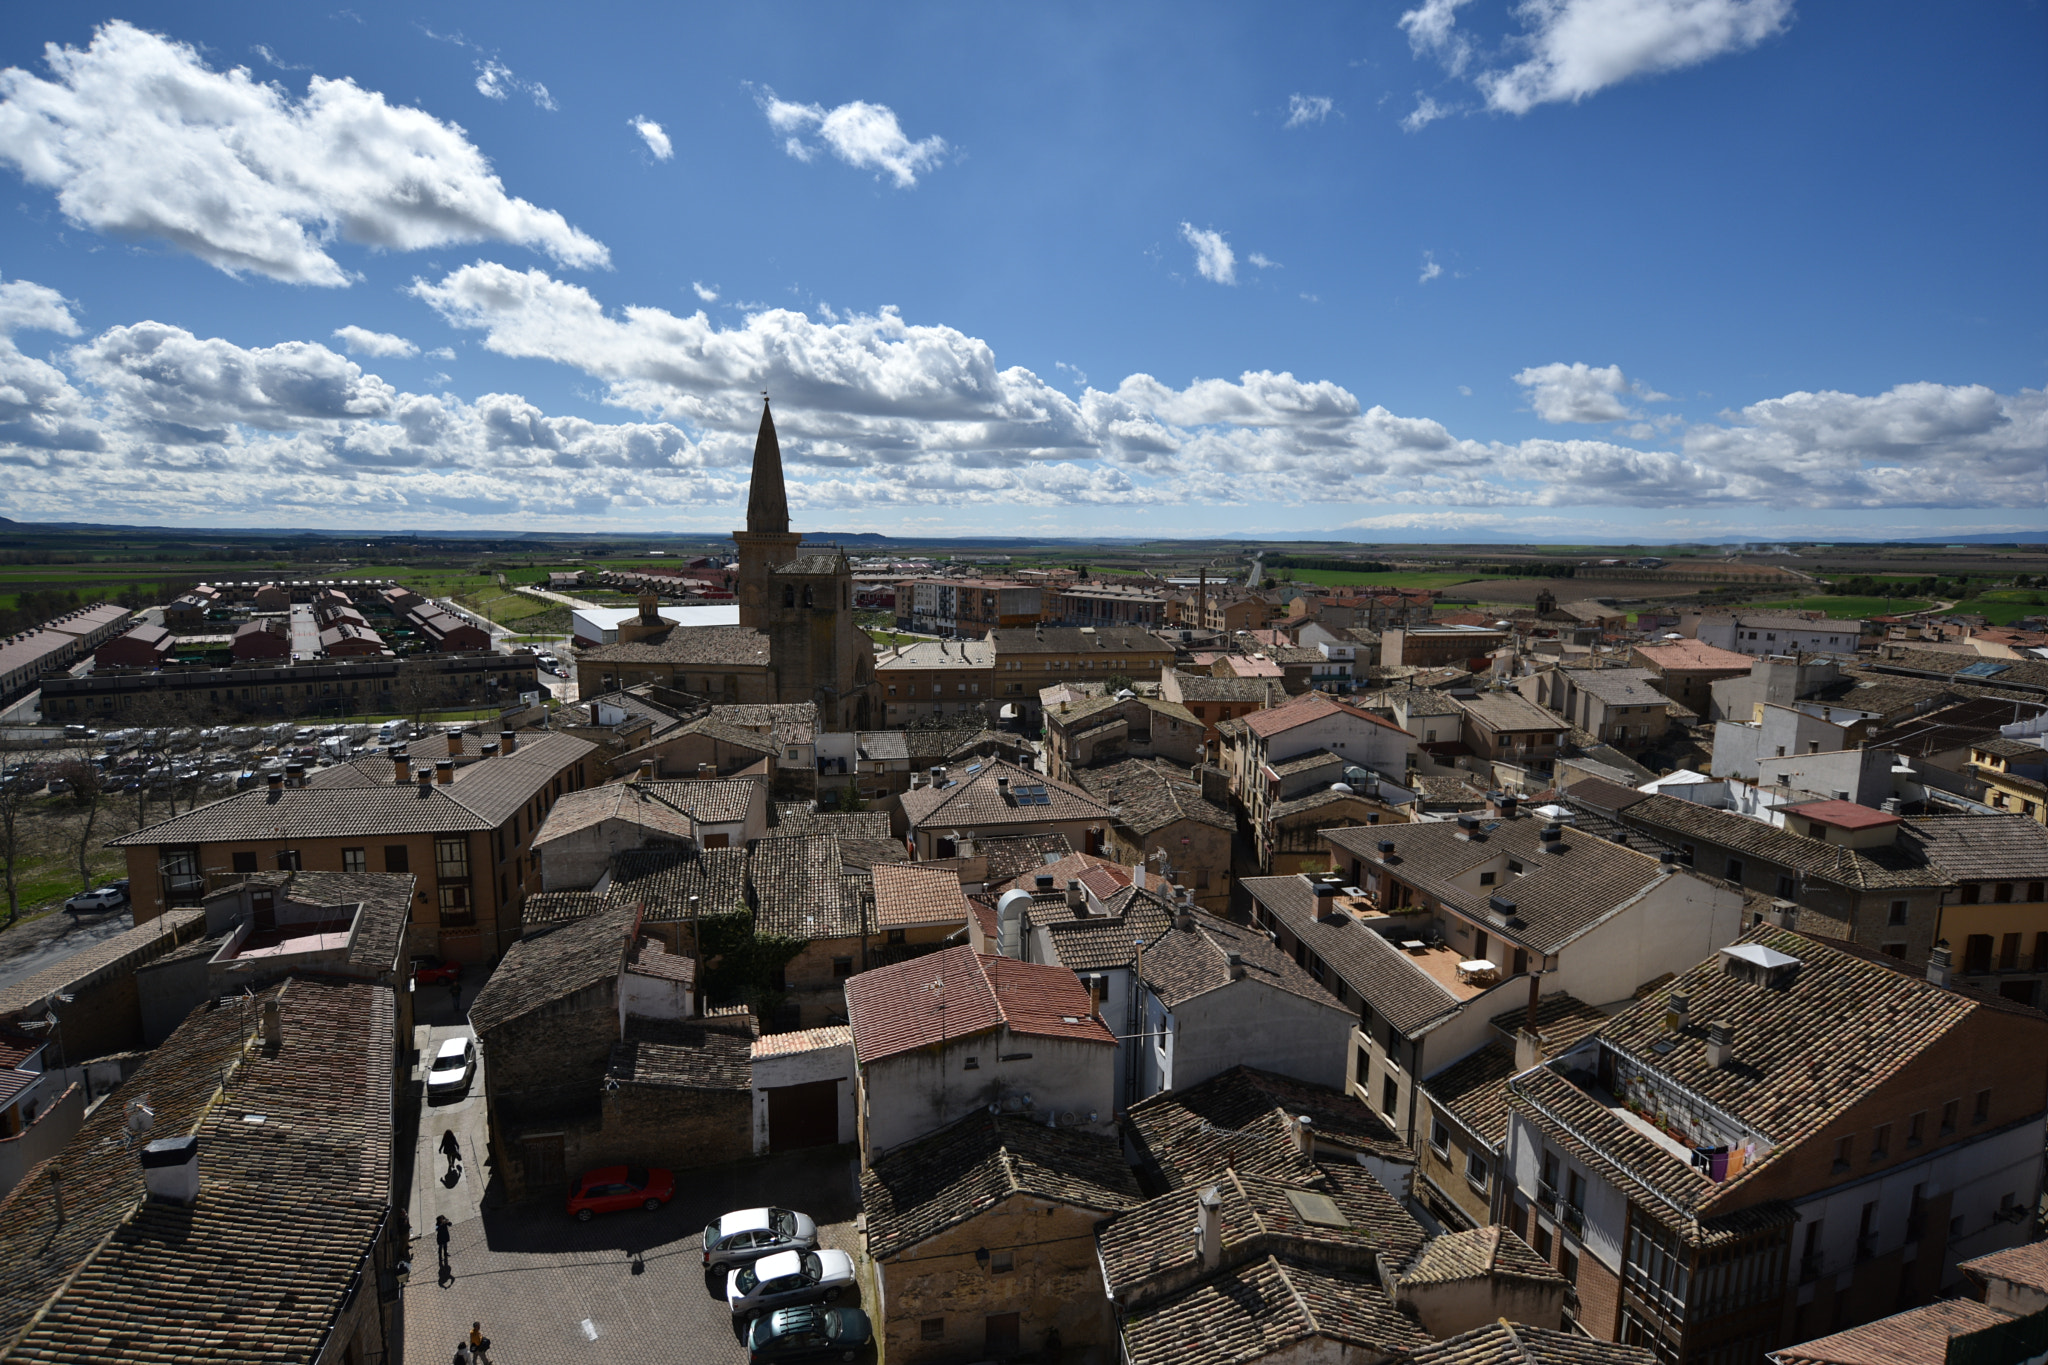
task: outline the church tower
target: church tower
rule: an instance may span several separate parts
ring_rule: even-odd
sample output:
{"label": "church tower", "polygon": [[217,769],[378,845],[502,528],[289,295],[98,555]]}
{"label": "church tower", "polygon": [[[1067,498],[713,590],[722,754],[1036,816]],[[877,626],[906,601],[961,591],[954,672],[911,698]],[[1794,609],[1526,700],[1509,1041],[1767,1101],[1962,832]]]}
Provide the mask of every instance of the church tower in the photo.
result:
{"label": "church tower", "polygon": [[746,531],[733,534],[738,552],[739,623],[767,634],[778,703],[815,702],[821,729],[840,732],[871,728],[876,710],[872,641],[855,623],[850,565],[842,551],[801,554],[801,534],[791,531],[778,437],[766,400],[753,458]]}

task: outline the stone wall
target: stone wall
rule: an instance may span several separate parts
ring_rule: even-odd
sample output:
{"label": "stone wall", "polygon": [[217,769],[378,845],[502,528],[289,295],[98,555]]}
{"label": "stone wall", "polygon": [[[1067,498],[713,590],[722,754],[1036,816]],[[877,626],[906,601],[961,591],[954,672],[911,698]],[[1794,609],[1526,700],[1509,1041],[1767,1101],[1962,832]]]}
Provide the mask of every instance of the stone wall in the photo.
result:
{"label": "stone wall", "polygon": [[507,1126],[551,1116],[572,1116],[593,1109],[619,1033],[615,978],[503,1023],[479,1037],[489,1098],[495,1120]]}

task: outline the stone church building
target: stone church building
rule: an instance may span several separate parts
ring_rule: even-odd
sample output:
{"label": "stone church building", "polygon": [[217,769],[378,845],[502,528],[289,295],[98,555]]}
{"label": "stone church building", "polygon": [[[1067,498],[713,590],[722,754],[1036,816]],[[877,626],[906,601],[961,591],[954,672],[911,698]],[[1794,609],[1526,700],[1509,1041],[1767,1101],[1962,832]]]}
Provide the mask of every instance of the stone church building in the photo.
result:
{"label": "stone church building", "polygon": [[872,729],[878,715],[872,641],[855,623],[851,566],[841,549],[801,551],[802,534],[791,531],[779,444],[771,413],[765,403],[753,459],[746,529],[737,533],[739,626],[683,627],[660,616],[653,595],[642,596],[640,618],[620,624],[617,643],[586,650],[578,658],[579,689],[584,696],[653,681],[723,703],[815,703],[821,728],[834,731]]}

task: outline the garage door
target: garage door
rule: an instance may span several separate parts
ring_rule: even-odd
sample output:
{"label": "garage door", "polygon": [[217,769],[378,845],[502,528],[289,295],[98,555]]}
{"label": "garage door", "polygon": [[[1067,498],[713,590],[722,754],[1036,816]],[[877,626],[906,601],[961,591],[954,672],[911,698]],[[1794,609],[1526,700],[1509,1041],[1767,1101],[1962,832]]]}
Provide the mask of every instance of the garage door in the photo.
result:
{"label": "garage door", "polygon": [[769,1151],[774,1153],[809,1147],[835,1144],[838,1140],[839,1080],[827,1080],[791,1086],[767,1089],[770,1134]]}

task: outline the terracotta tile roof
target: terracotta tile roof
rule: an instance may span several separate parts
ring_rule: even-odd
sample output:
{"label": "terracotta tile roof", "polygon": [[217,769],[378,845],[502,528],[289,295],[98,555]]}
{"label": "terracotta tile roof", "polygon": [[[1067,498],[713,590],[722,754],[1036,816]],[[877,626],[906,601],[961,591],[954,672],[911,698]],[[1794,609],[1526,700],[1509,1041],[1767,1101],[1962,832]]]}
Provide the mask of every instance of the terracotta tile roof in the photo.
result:
{"label": "terracotta tile roof", "polygon": [[1117,653],[1147,655],[1172,655],[1173,647],[1166,641],[1135,627],[1080,628],[1047,626],[1027,628],[1001,628],[991,631],[986,638],[995,645],[997,657],[1046,653],[1068,654],[1083,653],[1102,655]]}
{"label": "terracotta tile roof", "polygon": [[1130,1365],[1248,1365],[1298,1343],[1323,1339],[1354,1345],[1375,1359],[1428,1344],[1429,1338],[1385,1296],[1370,1276],[1320,1270],[1270,1257],[1219,1273],[1125,1316],[1123,1354]]}
{"label": "terracotta tile roof", "polygon": [[[1221,1198],[1220,1231],[1225,1266],[1270,1255],[1317,1254],[1327,1247],[1342,1247],[1354,1251],[1363,1265],[1374,1252],[1384,1252],[1395,1265],[1408,1260],[1425,1243],[1425,1233],[1399,1201],[1362,1168],[1327,1162],[1296,1182],[1225,1169],[1213,1183]],[[1143,1202],[1098,1235],[1098,1247],[1110,1294],[1121,1300],[1141,1296],[1148,1280],[1185,1278],[1197,1265],[1200,1253],[1193,1233],[1203,1186],[1192,1184]],[[1330,1201],[1344,1220],[1341,1226],[1308,1222],[1291,1194],[1319,1194]]]}
{"label": "terracotta tile roof", "polygon": [[2036,879],[2048,878],[2048,829],[2021,814],[1984,816],[1974,815],[1912,817],[1905,821],[1900,843],[1914,850],[1953,880]]}
{"label": "terracotta tile roof", "polygon": [[[56,1158],[64,1173],[65,1221],[58,1227],[42,1167],[0,1203],[0,1339],[15,1339],[9,1358],[38,1361],[306,1360],[318,1354],[386,1212],[391,1174],[393,1002],[389,988],[363,983],[294,977],[258,998],[278,1000],[284,1043],[276,1050],[250,1043],[257,1007],[196,1010],[123,1086],[123,1095],[149,1098],[156,1112],[151,1138],[199,1135],[202,1191],[192,1208],[147,1201],[136,1152],[123,1140],[124,1104],[101,1105]],[[235,1285],[234,1312],[222,1313],[221,1285]]]}
{"label": "terracotta tile roof", "polygon": [[738,1014],[683,1020],[657,1020],[627,1015],[623,1039],[614,1046],[607,1076],[620,1082],[698,1090],[752,1090],[752,1048],[758,1029],[752,1015]]}
{"label": "terracotta tile roof", "polygon": [[749,908],[746,891],[749,856],[745,848],[687,850],[673,849],[623,850],[612,857],[613,878],[605,897],[612,904],[645,904],[648,922],[677,922],[689,919],[689,897],[700,897],[700,915],[747,912]]}
{"label": "terracotta tile roof", "polygon": [[304,905],[334,907],[357,919],[356,935],[350,944],[348,964],[364,972],[389,973],[404,965],[401,959],[407,929],[410,924],[416,878],[410,874],[303,871],[286,874],[269,874],[263,879],[277,886],[285,899]]}
{"label": "terracotta tile roof", "polygon": [[807,941],[858,937],[862,931],[857,901],[849,905],[841,887],[842,859],[836,838],[830,836],[800,836],[757,839],[749,847],[748,882],[753,894],[756,933]]}
{"label": "terracotta tile roof", "polygon": [[1276,681],[1281,673],[1276,666],[1272,679],[1240,676],[1220,677],[1204,674],[1185,673],[1177,675],[1172,686],[1180,693],[1183,703],[1240,703],[1244,702],[1265,703],[1285,694]]}
{"label": "terracotta tile roof", "polygon": [[195,926],[205,919],[202,909],[171,909],[154,919],[82,949],[40,971],[0,987],[0,1018],[9,1018],[40,1006],[49,996],[133,954],[144,952],[161,939],[166,950],[180,938],[201,932]]}
{"label": "terracotta tile roof", "polygon": [[1462,701],[1462,708],[1467,716],[1484,728],[1494,732],[1561,731],[1569,728],[1567,722],[1558,715],[1512,691],[1484,693]]}
{"label": "terracotta tile roof", "polygon": [[532,842],[538,848],[612,820],[620,820],[654,833],[681,839],[692,839],[697,835],[686,806],[680,812],[667,801],[651,798],[648,791],[658,786],[679,784],[640,784],[621,782],[564,793],[551,808]]}
{"label": "terracotta tile roof", "polygon": [[1883,849],[1857,850],[1807,837],[1757,819],[1659,794],[1629,807],[1622,815],[1624,823],[1670,841],[1698,841],[1757,857],[1767,862],[1851,889],[1936,887],[1948,884],[1948,878],[1907,843]]}
{"label": "terracotta tile roof", "polygon": [[1949,1339],[2013,1322],[2011,1314],[1970,1299],[1949,1299],[1914,1308],[1836,1334],[1773,1350],[1771,1357],[1782,1365],[1941,1365],[1949,1359]]}
{"label": "terracotta tile roof", "polygon": [[1563,790],[1563,796],[1570,801],[1592,806],[1612,816],[1650,798],[1652,794],[1595,777],[1586,777],[1574,782]]}
{"label": "terracotta tile roof", "polygon": [[1589,694],[1610,705],[1641,706],[1662,706],[1668,700],[1654,685],[1659,676],[1647,669],[1623,668],[1565,669],[1560,670],[1576,690]]}
{"label": "terracotta tile roof", "polygon": [[587,891],[534,892],[523,900],[520,911],[522,930],[581,919],[607,905],[605,895]]}
{"label": "terracotta tile roof", "polygon": [[[1413,823],[1391,827],[1358,827],[1326,831],[1325,838],[1335,846],[1474,920],[1486,921],[1490,900],[1497,895],[1512,900],[1516,909],[1499,931],[1509,942],[1542,954],[1553,954],[1593,927],[1604,922],[1666,876],[1686,875],[1661,864],[1655,856],[1565,829],[1561,840],[1547,847],[1539,835],[1549,822],[1525,813],[1510,819],[1484,816],[1469,838],[1456,822]],[[1506,858],[1519,862],[1524,870],[1492,887],[1469,891],[1455,883],[1461,874]],[[1395,842],[1395,853],[1381,856],[1376,845],[1385,839]]]}
{"label": "terracotta tile roof", "polygon": [[1979,1283],[1994,1279],[2042,1290],[2048,1290],[2048,1242],[2036,1241],[1958,1262],[1958,1268],[1969,1274]]}
{"label": "terracotta tile roof", "polygon": [[1186,912],[1191,927],[1164,933],[1146,947],[1144,969],[1146,984],[1169,1009],[1178,1008],[1193,998],[1234,985],[1230,956],[1239,957],[1246,983],[1255,981],[1324,1006],[1349,1018],[1353,1013],[1259,930],[1230,922],[1202,910]]}
{"label": "terracotta tile roof", "polygon": [[1781,808],[1788,814],[1796,813],[1803,818],[1844,829],[1860,830],[1901,824],[1903,818],[1846,800],[1825,799],[1788,805]]}
{"label": "terracotta tile roof", "polygon": [[1429,1239],[1397,1275],[1402,1284],[1439,1283],[1500,1276],[1565,1285],[1565,1278],[1509,1228],[1496,1225],[1466,1231],[1447,1233]]}
{"label": "terracotta tile roof", "polygon": [[701,735],[718,741],[772,757],[777,751],[777,743],[772,737],[742,727],[718,715],[714,713],[682,726],[678,734]]}
{"label": "terracotta tile roof", "polygon": [[1129,870],[1110,860],[1083,853],[1073,852],[1065,835],[1029,836],[1034,839],[1058,840],[1057,844],[1047,843],[1041,852],[1060,852],[1061,856],[1050,862],[1026,863],[1010,880],[998,881],[995,868],[991,866],[986,888],[990,895],[997,896],[1010,889],[1034,890],[1039,876],[1051,876],[1054,889],[1063,893],[1066,881],[1079,880],[1089,871],[1101,869],[1109,873],[1118,887],[1131,885]]}
{"label": "terracotta tile roof", "polygon": [[[1042,825],[1075,821],[1108,821],[1108,807],[1077,788],[1051,779],[1000,759],[983,762],[978,773],[953,773],[946,787],[921,789],[903,794],[902,805],[912,829],[937,828],[982,829],[993,826]],[[1011,786],[1042,787],[1050,800],[1045,804],[1021,804],[999,784],[1006,782]]]}
{"label": "terracotta tile roof", "polygon": [[849,1017],[859,1061],[864,1066],[887,1057],[1006,1026],[1012,1033],[1114,1044],[1114,1037],[1104,1023],[1091,1017],[1089,995],[1071,969],[975,953],[971,947],[961,946],[856,974],[845,985]]}
{"label": "terracotta tile roof", "polygon": [[937,925],[965,926],[970,914],[956,869],[905,864],[879,865],[872,869],[875,904],[875,925],[879,929]]}
{"label": "terracotta tile roof", "polygon": [[636,905],[615,903],[587,917],[513,943],[470,1005],[469,1019],[479,1039],[498,1026],[620,974],[638,932],[639,914]]}
{"label": "terracotta tile roof", "polygon": [[1514,1049],[1495,1040],[1422,1081],[1422,1088],[1436,1111],[1444,1113],[1495,1151],[1502,1149],[1507,1135],[1509,1110],[1506,1083],[1514,1071]]}
{"label": "terracotta tile roof", "polygon": [[694,982],[696,961],[685,955],[671,953],[663,940],[643,934],[635,945],[627,970],[635,974],[680,982],[687,987]]}
{"label": "terracotta tile roof", "polygon": [[1321,693],[1312,692],[1283,704],[1238,718],[1248,730],[1266,739],[1304,724],[1342,714],[1391,730],[1400,730],[1392,722],[1357,707],[1336,701]]}
{"label": "terracotta tile roof", "polygon": [[1106,907],[1112,913],[1076,918],[1067,909],[1062,896],[1057,906],[1035,907],[1031,913],[1034,926],[1043,925],[1055,961],[1077,972],[1096,971],[1133,965],[1140,941],[1149,946],[1172,927],[1172,909],[1152,893],[1129,887],[1120,889]]}
{"label": "terracotta tile roof", "polygon": [[777,807],[782,814],[774,833],[779,836],[802,835],[829,835],[837,838],[844,868],[851,870],[866,870],[879,864],[909,861],[910,856],[903,843],[891,834],[889,814],[883,811],[837,812],[816,812],[806,803],[790,803]]}
{"label": "terracotta tile roof", "polygon": [[[1365,922],[1347,916],[1341,923],[1316,917],[1313,890],[1300,876],[1241,878],[1240,883],[1252,898],[1342,978],[1349,988],[1405,1034],[1413,1036],[1459,1009],[1460,1000],[1420,968],[1403,952]],[[1393,828],[1403,833],[1435,826],[1404,824]],[[1376,836],[1386,827],[1364,827]]]}
{"label": "terracotta tile roof", "polygon": [[1009,889],[1007,884],[1017,879],[1034,877],[1041,869],[1049,871],[1048,860],[1055,862],[1075,854],[1068,837],[1061,833],[1039,833],[984,839],[977,844],[977,852],[987,859],[986,886],[993,890]]}
{"label": "terracotta tile roof", "polygon": [[852,1048],[852,1033],[849,1025],[839,1024],[789,1032],[763,1035],[753,1042],[751,1054],[755,1062],[765,1058],[798,1055],[844,1047]]}
{"label": "terracotta tile roof", "polygon": [[1576,1332],[1554,1331],[1503,1320],[1414,1350],[1401,1358],[1402,1365],[1656,1365],[1657,1357],[1650,1349],[1600,1340]]}
{"label": "terracotta tile roof", "polygon": [[1366,1105],[1338,1092],[1241,1065],[1186,1090],[1161,1092],[1130,1107],[1127,1124],[1137,1146],[1157,1165],[1170,1188],[1214,1182],[1227,1169],[1297,1183],[1313,1181],[1317,1167],[1299,1152],[1293,1131],[1292,1116],[1309,1115],[1318,1149],[1350,1149],[1410,1164],[1414,1155]]}
{"label": "terracotta tile roof", "polygon": [[[1605,1025],[1612,1016],[1562,991],[1540,997],[1535,1025],[1551,1056],[1560,1055]],[[1491,1019],[1492,1026],[1511,1042],[1527,1023],[1528,1010],[1525,1005],[1496,1014]]]}
{"label": "terracotta tile roof", "polygon": [[860,1177],[868,1252],[879,1259],[889,1259],[1020,1194],[1111,1216],[1139,1204],[1142,1196],[1116,1139],[1073,1128],[1054,1128],[1023,1118],[978,1112],[879,1157]]}
{"label": "terracotta tile roof", "polygon": [[1633,653],[1659,671],[1728,671],[1734,673],[1747,673],[1754,667],[1755,659],[1751,656],[1718,648],[1694,639],[1689,639],[1653,645],[1637,645]]}
{"label": "terracotta tile roof", "polygon": [[658,636],[636,641],[601,645],[582,650],[578,661],[587,664],[623,664],[646,663],[692,665],[768,665],[771,659],[768,637],[756,629],[740,626],[677,626]]}
{"label": "terracotta tile roof", "polygon": [[1174,764],[1139,758],[1130,758],[1101,767],[1082,770],[1075,775],[1078,783],[1093,796],[1116,810],[1116,823],[1144,837],[1187,820],[1234,832],[1237,822],[1232,812],[1204,798],[1200,784]]}

